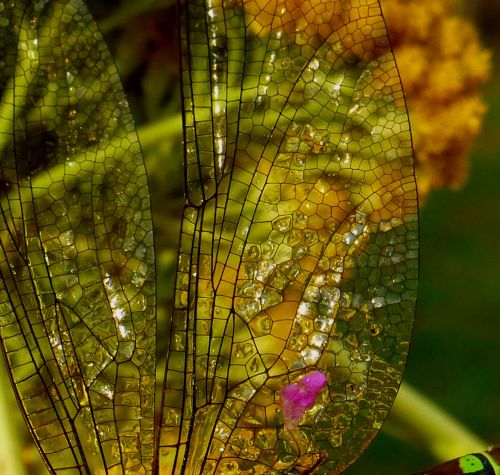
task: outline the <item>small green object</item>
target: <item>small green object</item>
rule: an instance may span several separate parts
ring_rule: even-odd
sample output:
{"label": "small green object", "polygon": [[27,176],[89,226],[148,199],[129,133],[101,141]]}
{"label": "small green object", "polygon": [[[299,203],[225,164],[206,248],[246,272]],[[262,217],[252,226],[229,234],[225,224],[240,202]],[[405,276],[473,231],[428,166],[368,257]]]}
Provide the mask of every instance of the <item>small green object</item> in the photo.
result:
{"label": "small green object", "polygon": [[420,472],[414,475],[459,475],[463,474],[486,475],[500,475],[500,448],[496,447],[483,452],[470,454],[448,461],[430,469]]}
{"label": "small green object", "polygon": [[464,456],[459,459],[459,464],[460,468],[464,474],[477,473],[481,469],[485,467],[481,459],[473,454],[471,455]]}

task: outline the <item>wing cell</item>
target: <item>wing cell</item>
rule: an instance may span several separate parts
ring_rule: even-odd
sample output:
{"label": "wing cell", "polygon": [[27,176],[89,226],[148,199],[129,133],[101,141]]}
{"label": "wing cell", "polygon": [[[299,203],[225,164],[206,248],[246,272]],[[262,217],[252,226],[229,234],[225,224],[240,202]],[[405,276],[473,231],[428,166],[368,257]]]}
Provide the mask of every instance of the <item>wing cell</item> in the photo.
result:
{"label": "wing cell", "polygon": [[148,187],[143,160],[129,109],[113,62],[94,21],[81,0],[1,2],[2,70],[1,75],[2,103],[0,117],[0,331],[3,350],[19,403],[49,469],[55,473],[151,473],[154,450],[155,302],[153,239]]}
{"label": "wing cell", "polygon": [[[402,377],[411,336],[417,281],[417,202],[410,131],[404,97],[378,1],[297,2],[290,0],[264,1],[181,1],[181,46],[185,128],[186,200],[160,435],[159,462],[165,473],[311,473],[340,473],[359,456],[379,430],[396,395]],[[280,395],[287,386],[315,395],[314,403],[296,412]],[[326,375],[327,385],[317,392],[303,384],[319,373]],[[286,413],[301,413],[298,421],[287,420]]]}

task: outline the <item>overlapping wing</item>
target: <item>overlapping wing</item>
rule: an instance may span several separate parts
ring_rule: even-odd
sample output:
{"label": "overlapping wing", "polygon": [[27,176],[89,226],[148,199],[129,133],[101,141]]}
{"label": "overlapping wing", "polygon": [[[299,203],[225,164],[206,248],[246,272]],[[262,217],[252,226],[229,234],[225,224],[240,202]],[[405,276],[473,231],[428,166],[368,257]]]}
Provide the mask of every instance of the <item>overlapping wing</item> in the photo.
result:
{"label": "overlapping wing", "polygon": [[0,328],[2,347],[15,391],[28,424],[51,471],[61,473],[151,473],[154,450],[155,309],[153,239],[148,187],[139,144],[116,70],[94,21],[81,0],[20,1],[0,3],[1,64],[0,161]]}
{"label": "overlapping wing", "polygon": [[[339,473],[359,456],[379,430],[398,390],[409,347],[417,286],[417,203],[410,132],[400,81],[377,0],[270,0],[181,0],[181,43],[185,138],[186,196],[160,435],[159,473],[228,474],[251,473]],[[307,386],[326,375],[327,385]]]}

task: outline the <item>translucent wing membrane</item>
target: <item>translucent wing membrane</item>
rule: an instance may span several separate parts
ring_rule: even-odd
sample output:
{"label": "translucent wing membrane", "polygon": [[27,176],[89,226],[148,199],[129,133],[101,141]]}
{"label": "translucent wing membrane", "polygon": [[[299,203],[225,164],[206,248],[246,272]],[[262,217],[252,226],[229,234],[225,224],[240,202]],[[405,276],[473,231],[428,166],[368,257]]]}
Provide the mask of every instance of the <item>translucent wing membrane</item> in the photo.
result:
{"label": "translucent wing membrane", "polygon": [[0,163],[0,329],[2,346],[17,397],[43,456],[53,473],[151,473],[154,451],[155,304],[152,229],[147,181],[141,153],[129,110],[115,68],[95,23],[80,0],[0,1],[1,60]]}
{"label": "translucent wing membrane", "polygon": [[159,444],[160,473],[219,474],[340,473],[359,456],[379,430],[399,387],[410,340],[417,284],[417,204],[410,133],[403,95],[378,1],[218,0],[181,0],[181,51],[185,133],[186,196]]}

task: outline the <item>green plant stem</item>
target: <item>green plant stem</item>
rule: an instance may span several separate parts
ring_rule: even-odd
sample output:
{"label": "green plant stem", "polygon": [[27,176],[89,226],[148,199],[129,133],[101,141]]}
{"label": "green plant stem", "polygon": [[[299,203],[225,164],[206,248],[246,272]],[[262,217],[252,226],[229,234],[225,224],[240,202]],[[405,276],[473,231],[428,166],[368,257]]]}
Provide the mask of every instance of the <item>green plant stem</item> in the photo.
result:
{"label": "green plant stem", "polygon": [[5,362],[0,360],[0,380],[4,382],[0,391],[0,419],[2,422],[0,425],[0,463],[1,473],[5,475],[26,475],[26,470],[23,461],[21,444],[19,440],[19,435],[21,432],[17,426],[17,421],[14,416],[16,415],[15,410],[17,406],[9,383],[8,385],[9,378],[5,370]]}
{"label": "green plant stem", "polygon": [[472,433],[457,420],[407,383],[403,383],[396,399],[387,424],[383,427],[389,433],[412,443],[423,447],[435,456],[438,461],[442,461],[454,458],[470,452],[485,450],[489,444]]}
{"label": "green plant stem", "polygon": [[[5,200],[9,200],[9,204],[3,204],[5,210],[10,208],[17,217],[21,212],[19,207],[21,202],[27,203],[45,194],[50,186],[54,183],[59,183],[64,187],[64,178],[75,173],[80,166],[89,166],[90,163],[101,164],[106,160],[106,153],[110,154],[109,149],[113,150],[114,161],[119,162],[124,153],[136,153],[137,137],[136,132],[130,132],[126,138],[114,137],[108,145],[104,145],[95,153],[85,151],[74,156],[72,160],[56,165],[37,174],[33,179],[31,188],[16,189],[14,193],[20,193],[21,199],[8,196],[1,199],[0,204]],[[169,115],[165,118],[137,129],[137,133],[140,138],[142,147],[146,149],[153,146],[162,140],[174,137],[180,136],[182,129],[182,123],[181,114]],[[122,149],[123,140],[131,144],[128,150]]]}
{"label": "green plant stem", "polygon": [[164,118],[137,128],[137,134],[138,134],[142,149],[145,150],[153,146],[162,140],[174,137],[180,137],[182,133],[182,119],[181,114],[169,114]]}

